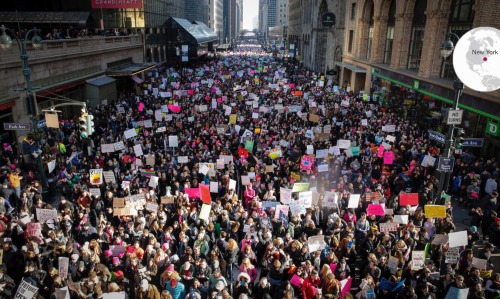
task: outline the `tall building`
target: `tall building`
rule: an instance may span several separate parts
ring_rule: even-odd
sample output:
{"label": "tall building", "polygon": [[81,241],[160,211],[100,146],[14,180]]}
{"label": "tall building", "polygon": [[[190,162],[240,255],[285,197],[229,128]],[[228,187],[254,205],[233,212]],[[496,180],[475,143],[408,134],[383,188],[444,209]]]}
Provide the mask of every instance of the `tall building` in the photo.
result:
{"label": "tall building", "polygon": [[239,36],[240,33],[243,28],[243,0],[232,0],[231,9],[231,37],[233,38]]}
{"label": "tall building", "polygon": [[223,12],[224,0],[209,0],[209,8],[210,12],[209,19],[209,26],[216,34],[219,38],[219,44],[223,44],[224,43],[223,32]]}
{"label": "tall building", "polygon": [[185,18],[191,21],[200,21],[206,24],[209,24],[209,0],[186,0],[185,3]]}
{"label": "tall building", "polygon": [[232,14],[232,0],[223,0],[223,39],[222,43],[226,44],[230,43],[231,39],[232,25],[233,25],[232,20],[233,15]]}
{"label": "tall building", "polygon": [[[334,74],[332,79],[338,79],[338,75],[335,75],[335,62],[341,60],[342,54],[342,48],[344,37],[345,1],[335,0],[318,0],[311,3],[305,3],[299,0],[289,0],[288,11],[288,44],[293,44],[296,58],[305,66],[315,71]],[[334,26],[330,28],[323,26],[322,19],[326,13],[334,13],[336,19]]]}
{"label": "tall building", "polygon": [[267,39],[268,31],[268,1],[266,0],[259,0],[259,12],[258,17],[259,15],[258,28],[259,34]]}
{"label": "tall building", "polygon": [[[441,130],[443,112],[454,99],[454,87],[453,82],[456,77],[453,68],[453,55],[444,59],[440,52],[441,43],[447,38],[447,32],[452,32],[460,37],[471,29],[484,26],[500,28],[499,10],[497,0],[369,0],[357,1],[349,0],[347,6],[342,61],[337,61],[340,71],[340,81],[349,83],[354,93],[363,90],[378,98],[383,98],[383,90],[409,90],[408,97],[411,99],[401,104],[404,110],[417,112],[430,111],[421,117],[434,125],[432,130]],[[485,133],[486,125],[490,122],[498,123],[500,119],[500,90],[492,92],[477,92],[466,87],[459,99],[460,107],[464,109],[463,126],[470,137],[484,137],[483,153],[495,154],[500,158],[496,149],[500,148],[500,138]],[[456,45],[457,39],[452,36],[451,41]]]}

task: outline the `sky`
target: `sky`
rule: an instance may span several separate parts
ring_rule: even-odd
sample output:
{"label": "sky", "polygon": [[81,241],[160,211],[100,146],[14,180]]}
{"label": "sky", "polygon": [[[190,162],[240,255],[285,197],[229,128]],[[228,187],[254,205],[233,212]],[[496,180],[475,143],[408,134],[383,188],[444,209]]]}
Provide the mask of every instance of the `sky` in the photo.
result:
{"label": "sky", "polygon": [[250,30],[254,29],[253,26],[253,22],[254,18],[258,15],[259,4],[259,0],[243,0],[243,29],[247,29]]}

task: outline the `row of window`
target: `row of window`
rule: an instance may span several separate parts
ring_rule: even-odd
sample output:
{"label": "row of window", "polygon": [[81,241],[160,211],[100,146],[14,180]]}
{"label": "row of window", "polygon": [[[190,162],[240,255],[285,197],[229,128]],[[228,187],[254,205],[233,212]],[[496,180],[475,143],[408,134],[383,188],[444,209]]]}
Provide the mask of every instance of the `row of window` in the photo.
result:
{"label": "row of window", "polygon": [[[417,0],[415,4],[414,15],[412,21],[412,25],[408,55],[406,69],[414,71],[418,71],[420,65],[424,38],[425,32],[427,0]],[[474,0],[453,0],[451,7],[451,13],[449,19],[448,32],[452,32],[456,34],[460,37],[472,28],[474,16]],[[383,64],[390,64],[392,55],[395,23],[396,0],[392,0],[388,17],[388,24],[384,49]],[[373,15],[373,1],[372,3],[368,32],[367,49],[365,59],[370,59],[373,41],[374,28]],[[443,61],[440,77],[454,79],[455,75],[452,65],[452,56]],[[352,53],[353,49],[354,35],[354,30],[349,30],[348,41],[348,52]],[[355,20],[356,16],[356,3],[351,3],[351,13],[350,11],[351,20]]]}

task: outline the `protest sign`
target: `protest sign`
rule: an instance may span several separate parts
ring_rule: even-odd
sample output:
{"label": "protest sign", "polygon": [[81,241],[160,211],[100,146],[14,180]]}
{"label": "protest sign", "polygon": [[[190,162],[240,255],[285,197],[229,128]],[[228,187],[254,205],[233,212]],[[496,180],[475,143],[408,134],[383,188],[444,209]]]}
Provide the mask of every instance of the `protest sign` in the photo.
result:
{"label": "protest sign", "polygon": [[379,216],[384,216],[385,214],[385,205],[383,204],[369,204],[367,208],[367,214],[368,216],[372,215]]}
{"label": "protest sign", "polygon": [[296,201],[291,201],[289,204],[291,214],[293,215],[291,216],[298,216],[302,214],[305,214],[306,210],[306,209],[304,206],[303,201],[299,200],[294,200]]}
{"label": "protest sign", "polygon": [[208,221],[208,220],[210,213],[211,209],[211,205],[209,204],[202,204],[201,211],[200,209],[199,219],[202,219]]}
{"label": "protest sign", "polygon": [[396,231],[398,230],[399,224],[394,222],[387,222],[383,223],[379,223],[379,229],[381,233]]}
{"label": "protest sign", "polygon": [[484,259],[473,257],[471,265],[478,268],[478,269],[482,270],[486,270],[488,262],[486,259]]}
{"label": "protest sign", "polygon": [[399,260],[395,257],[390,255],[388,263],[388,267],[391,273],[392,274],[396,274],[399,262]]}
{"label": "protest sign", "polygon": [[32,299],[37,292],[38,292],[38,288],[29,283],[23,279],[20,284],[16,293],[14,297],[16,299]]}
{"label": "protest sign", "polygon": [[394,215],[393,220],[395,222],[399,224],[404,224],[404,225],[408,224],[408,215]]}
{"label": "protest sign", "polygon": [[400,196],[400,205],[403,206],[407,205],[416,206],[419,204],[418,195],[418,193],[400,193],[399,198]]}
{"label": "protest sign", "polygon": [[462,246],[466,246],[468,243],[467,231],[462,231],[458,232],[448,233],[448,240],[449,248],[457,247]]}
{"label": "protest sign", "polygon": [[26,232],[28,237],[33,237],[37,239],[39,244],[41,243],[42,239],[42,227],[41,223],[31,222],[26,224]]}
{"label": "protest sign", "polygon": [[458,289],[458,288],[451,286],[448,291],[445,298],[443,299],[466,299],[468,298],[469,288]]}
{"label": "protest sign", "polygon": [[417,270],[423,268],[425,263],[425,251],[412,251],[412,270]]}
{"label": "protest sign", "polygon": [[383,161],[384,164],[388,165],[392,165],[393,163],[394,157],[394,153],[390,151],[386,151],[388,152],[384,152]]}
{"label": "protest sign", "polygon": [[98,196],[100,197],[101,196],[101,192],[100,188],[88,188],[89,190],[89,194],[90,192],[91,196],[98,197]]}
{"label": "protest sign", "polygon": [[299,200],[302,200],[305,208],[310,208],[312,205],[312,191],[302,191],[304,192],[299,192]]}
{"label": "protest sign", "polygon": [[322,250],[325,248],[326,244],[324,240],[324,235],[316,235],[318,236],[313,236],[308,238],[308,245],[309,253],[311,253],[315,251]]}
{"label": "protest sign", "polygon": [[115,151],[115,149],[114,144],[101,144],[101,152],[104,153],[111,153]]}
{"label": "protest sign", "polygon": [[117,197],[113,198],[113,204],[112,202],[113,208],[121,208],[125,207],[125,200],[126,202],[125,198],[115,198]]}
{"label": "protest sign", "polygon": [[178,159],[178,163],[188,163],[188,156],[178,156],[177,161]]}
{"label": "protest sign", "polygon": [[157,212],[158,210],[158,204],[152,203],[153,202],[148,202],[146,205],[145,209],[148,211],[153,212]]}
{"label": "protest sign", "polygon": [[126,299],[125,292],[112,292],[110,293],[103,293],[103,295],[102,299]]}
{"label": "protest sign", "polygon": [[176,135],[171,135],[169,136],[168,137],[168,143],[169,147],[178,147],[178,136]]}
{"label": "protest sign", "polygon": [[[460,258],[460,251],[458,247],[453,247],[455,248],[449,248],[445,256],[445,263],[449,263],[454,264],[458,262]],[[441,243],[444,244],[446,243]]]}
{"label": "protest sign", "polygon": [[108,183],[116,183],[115,175],[114,175],[113,171],[103,171],[103,173],[102,173],[104,178],[106,182],[106,183],[110,184]]}
{"label": "protest sign", "polygon": [[131,128],[133,129],[126,130],[124,133],[125,139],[129,139],[134,137],[137,136],[137,132],[135,128]]}
{"label": "protest sign", "polygon": [[351,144],[350,140],[346,140],[340,139],[337,141],[337,146],[341,149],[346,149],[350,148]]}
{"label": "protest sign", "polygon": [[58,260],[58,265],[59,275],[62,279],[66,279],[68,276],[69,262],[69,258],[67,257],[59,257]]}
{"label": "protest sign", "polygon": [[338,194],[334,192],[326,191],[324,195],[323,201],[322,204],[323,207],[333,207],[338,204]]}
{"label": "protest sign", "polygon": [[426,205],[424,206],[425,216],[427,218],[445,218],[446,216],[446,206],[442,205]]}
{"label": "protest sign", "polygon": [[210,192],[213,193],[218,193],[219,191],[219,189],[218,182],[211,181],[210,184]]}
{"label": "protest sign", "polygon": [[352,208],[354,209],[358,208],[360,199],[360,194],[350,194],[348,206],[348,208]]}
{"label": "protest sign", "polygon": [[163,196],[159,199],[161,200],[161,204],[174,204],[174,197],[172,196]]}
{"label": "protest sign", "polygon": [[289,189],[281,187],[280,188],[280,200],[284,205],[289,204],[291,200],[292,190],[293,189]]}
{"label": "protest sign", "polygon": [[51,219],[53,220],[57,220],[58,218],[58,214],[56,209],[44,209],[36,208],[36,219],[41,223]]}
{"label": "protest sign", "polygon": [[292,192],[296,192],[307,191],[309,188],[310,183],[294,183],[292,188]]}
{"label": "protest sign", "polygon": [[160,177],[154,176],[152,175],[150,178],[148,186],[154,188],[156,188],[158,184],[159,178]]}
{"label": "protest sign", "polygon": [[89,171],[90,177],[90,181],[91,185],[101,185],[103,182],[103,170],[101,169],[90,169]]}

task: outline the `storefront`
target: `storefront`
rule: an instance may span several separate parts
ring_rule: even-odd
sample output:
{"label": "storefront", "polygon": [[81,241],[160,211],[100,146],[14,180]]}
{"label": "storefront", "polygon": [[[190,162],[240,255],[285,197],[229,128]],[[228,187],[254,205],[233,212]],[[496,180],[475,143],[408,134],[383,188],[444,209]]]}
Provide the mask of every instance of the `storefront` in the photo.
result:
{"label": "storefront", "polygon": [[[397,100],[401,101],[401,112],[406,118],[409,114],[414,118],[425,128],[433,130],[445,134],[447,129],[445,118],[447,111],[453,104],[454,90],[444,86],[410,77],[405,75],[381,68],[371,67],[372,83],[372,94],[377,94],[386,93],[390,91],[388,100]],[[486,133],[487,122],[500,123],[500,103],[495,103],[484,99],[480,99],[464,92],[459,99],[459,107],[464,110],[462,125],[466,132],[466,136],[472,138],[484,138],[483,146],[478,150],[484,155],[500,157],[500,138]]]}

